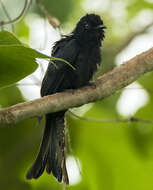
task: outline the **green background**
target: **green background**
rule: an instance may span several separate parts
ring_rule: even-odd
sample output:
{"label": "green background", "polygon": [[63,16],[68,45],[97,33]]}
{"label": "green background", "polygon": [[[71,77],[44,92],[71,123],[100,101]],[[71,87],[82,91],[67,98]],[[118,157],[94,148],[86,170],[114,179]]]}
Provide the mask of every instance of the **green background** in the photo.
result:
{"label": "green background", "polygon": [[[65,188],[74,190],[139,190],[153,190],[153,124],[137,123],[128,122],[124,123],[97,122],[78,119],[67,113],[66,119],[69,130],[73,153],[69,149],[68,154],[75,157],[79,160],[81,167],[81,180],[77,183]],[[27,181],[25,178],[26,172],[33,162],[38,150],[43,129],[44,121],[42,121],[40,126],[36,128],[36,119],[29,119],[12,126],[4,127],[0,128],[0,189],[9,190],[17,190],[21,189],[30,190],[51,190],[62,189],[62,185],[58,183],[52,176],[45,173],[37,180]],[[0,88],[0,104],[0,108],[10,106],[26,100],[17,85],[11,85],[33,72],[37,67],[35,60],[36,57],[42,57],[35,54],[32,49],[28,49],[31,29],[27,23],[27,19],[35,19],[35,17],[43,18],[43,15],[37,5],[33,2],[30,8],[23,19],[19,23],[15,24],[15,30],[14,32],[18,39],[27,43],[27,45],[22,44],[18,51],[9,45],[19,45],[15,48],[18,48],[21,42],[11,36],[5,39],[6,33],[1,33],[0,38]],[[150,30],[143,30],[149,21],[142,18],[138,20],[139,15],[145,12],[153,13],[153,1],[139,0],[132,1],[110,0],[108,6],[104,9],[99,9],[93,11],[102,17],[107,28],[105,41],[102,50],[103,64],[94,78],[112,69],[115,65],[116,57],[137,37],[141,35],[148,34]],[[71,31],[80,17],[89,12],[93,12],[91,8],[87,8],[91,1],[87,1],[81,0],[77,1],[71,0],[45,0],[40,2],[42,2],[49,14],[59,19],[63,31]],[[83,117],[104,119],[125,118],[117,110],[117,104],[123,91],[119,91],[110,97],[101,101],[94,103],[85,113]],[[147,120],[153,120],[153,72],[141,77],[138,81],[147,93],[149,97],[148,103],[139,108],[133,116]],[[3,1],[11,17],[14,18],[19,14],[23,6],[24,2],[19,0],[9,1]],[[124,12],[125,17],[113,16],[112,11],[114,6],[118,6],[118,14]],[[7,19],[3,12],[2,7],[0,7],[0,17],[2,21]],[[11,31],[11,26],[7,26],[1,29]],[[76,114],[81,115],[81,111],[78,109]],[[100,1],[94,0],[95,4]],[[32,57],[29,57],[33,51]]]}

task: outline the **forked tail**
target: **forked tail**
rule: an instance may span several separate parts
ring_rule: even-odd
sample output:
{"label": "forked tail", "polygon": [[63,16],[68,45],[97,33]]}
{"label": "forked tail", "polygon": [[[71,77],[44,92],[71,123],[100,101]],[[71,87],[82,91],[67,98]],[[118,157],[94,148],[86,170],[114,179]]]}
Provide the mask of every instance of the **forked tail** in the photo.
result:
{"label": "forked tail", "polygon": [[59,113],[51,114],[47,114],[46,117],[46,121],[45,128],[42,141],[39,152],[36,159],[34,163],[30,169],[27,174],[27,179],[32,179],[32,178],[36,179],[40,177],[46,168],[47,173],[50,174],[52,171],[52,174],[56,177],[59,182],[63,182],[67,184],[69,183],[66,167],[65,152],[65,138],[64,113],[66,112],[57,112]]}

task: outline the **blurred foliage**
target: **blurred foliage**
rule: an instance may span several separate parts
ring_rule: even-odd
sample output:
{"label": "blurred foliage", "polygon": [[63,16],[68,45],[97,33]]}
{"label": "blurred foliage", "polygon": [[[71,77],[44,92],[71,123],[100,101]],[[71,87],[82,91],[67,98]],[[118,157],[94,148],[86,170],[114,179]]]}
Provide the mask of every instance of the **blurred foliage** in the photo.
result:
{"label": "blurred foliage", "polygon": [[25,19],[23,20],[22,20],[18,23],[15,25],[15,32],[18,37],[23,41],[21,42],[25,41],[27,44],[29,41],[30,30],[26,22],[25,23]]}
{"label": "blurred foliage", "polygon": [[143,0],[135,1],[131,0],[131,2],[127,7],[127,9],[129,13],[129,19],[133,18],[134,17],[140,13],[140,11],[145,10],[152,10],[153,8],[153,4],[152,2],[148,0],[147,2],[147,0]]}
{"label": "blurred foliage", "polygon": [[[68,113],[67,116],[67,125],[70,131],[71,143],[73,154],[69,149],[69,154],[77,157],[80,161],[81,167],[82,180],[75,185],[71,185],[66,189],[75,190],[118,190],[122,189],[141,190],[153,190],[153,126],[142,123],[107,123],[86,121],[77,119]],[[17,190],[21,189],[30,190],[51,190],[62,189],[62,185],[57,183],[52,176],[45,173],[38,180],[26,181],[25,176],[26,172],[34,160],[37,153],[43,129],[43,120],[40,127],[36,129],[36,119],[30,119],[11,126],[0,129],[0,189],[11,190],[9,189]],[[106,26],[108,27],[102,51],[102,57],[103,63],[95,77],[99,76],[115,67],[116,56],[134,39],[135,27],[130,27],[134,19],[145,10],[153,10],[153,3],[149,0],[138,0],[132,1],[110,0],[106,9],[101,11],[100,8],[93,11],[102,17]],[[67,31],[74,26],[79,18],[89,10],[88,12],[93,12],[92,6],[84,11],[83,4],[86,0],[73,1],[71,0],[40,0],[45,7],[50,15],[58,18],[61,22]],[[116,106],[122,92],[121,91],[108,98],[94,103],[88,111],[86,111],[84,117],[110,119],[124,116],[118,114]],[[148,119],[153,120],[153,90],[152,85],[153,77],[153,73],[149,73],[138,80],[149,96],[148,103],[139,109],[133,116],[143,119]],[[25,38],[27,43],[30,38],[31,29],[28,22],[32,15],[36,15],[43,16],[35,1],[31,7],[25,18],[15,25],[15,33],[21,41]],[[0,106],[1,108],[13,105],[25,101],[19,89],[13,85],[12,87],[0,89]],[[32,73],[31,66],[23,61],[23,57],[16,62],[14,69],[10,69],[13,65],[9,65],[11,61],[2,72],[2,60],[0,56],[0,82],[2,85],[13,72],[19,72],[19,62],[27,66],[22,70],[29,69]],[[21,11],[24,2],[19,0],[10,1],[7,0],[3,1],[12,19],[15,18]],[[119,2],[125,5],[118,8],[118,12],[114,15],[112,13],[115,8],[113,6]],[[11,49],[4,57],[5,59],[10,57],[14,58],[14,53]],[[10,43],[20,43],[19,39],[9,36]],[[7,18],[0,7],[0,16],[1,20],[7,20]],[[0,44],[4,43],[5,40],[8,44],[8,39],[4,40],[4,36],[0,36]],[[126,16],[117,16],[124,12]],[[10,26],[2,28],[10,30]],[[98,3],[101,1],[95,0],[94,3]],[[88,0],[88,4],[93,3]],[[10,79],[11,84],[14,79]],[[148,30],[143,32],[147,34]],[[33,16],[33,20],[36,18]]]}
{"label": "blurred foliage", "polygon": [[[74,7],[73,7],[75,3],[75,0],[47,0],[43,1],[45,0],[40,0],[39,2],[43,4],[43,5],[51,16],[54,16],[60,20],[60,22],[62,22],[66,21],[66,20],[73,10]],[[42,14],[38,7],[36,5],[35,7],[36,8],[35,10],[38,14],[42,15]]]}

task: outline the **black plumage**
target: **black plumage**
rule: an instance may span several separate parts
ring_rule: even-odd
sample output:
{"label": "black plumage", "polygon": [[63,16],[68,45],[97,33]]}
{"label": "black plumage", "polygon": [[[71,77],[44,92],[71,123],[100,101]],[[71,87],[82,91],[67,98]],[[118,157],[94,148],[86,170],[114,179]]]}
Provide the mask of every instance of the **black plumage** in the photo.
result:
{"label": "black plumage", "polygon": [[[60,40],[56,42],[53,48],[52,56],[64,59],[68,61],[72,65],[75,67],[75,70],[65,63],[61,61],[54,61],[57,67],[50,63],[49,64],[42,83],[41,90],[41,96],[44,96],[63,91],[69,89],[76,89],[88,84],[97,68],[97,65],[101,64],[101,52],[100,48],[101,46],[101,42],[104,38],[104,29],[106,28],[103,24],[103,22],[99,16],[94,14],[88,14],[83,17],[80,20],[77,24],[76,27],[70,35],[64,37]],[[65,152],[65,136],[64,115],[66,110],[55,113],[47,114],[44,133],[39,153],[33,165],[30,169],[27,174],[27,179],[35,178],[35,179],[41,176],[45,168],[46,168],[47,173],[51,173],[56,177],[59,182],[69,183],[68,178],[66,167]]]}

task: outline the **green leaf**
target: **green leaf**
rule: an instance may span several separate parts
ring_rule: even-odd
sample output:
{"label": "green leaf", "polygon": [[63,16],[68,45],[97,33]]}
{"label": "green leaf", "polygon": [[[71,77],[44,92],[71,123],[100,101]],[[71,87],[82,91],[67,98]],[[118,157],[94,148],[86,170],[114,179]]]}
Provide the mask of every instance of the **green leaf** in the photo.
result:
{"label": "green leaf", "polygon": [[35,63],[35,59],[37,56],[37,52],[34,50],[30,48],[25,47],[21,45],[0,45],[0,87],[1,87],[12,84],[22,79],[33,72],[37,68],[37,64]]}
{"label": "green leaf", "polygon": [[23,44],[11,33],[7,31],[3,31],[1,32],[0,33],[0,45],[10,45],[21,44],[19,45]]}
{"label": "green leaf", "polygon": [[6,31],[2,31],[1,33],[0,31],[0,88],[6,86],[13,84],[27,76],[33,72],[34,72],[37,67],[36,60],[36,58],[42,58],[54,60],[58,60],[62,62],[64,62],[70,66],[74,69],[75,69],[70,63],[60,58],[56,58],[44,55],[45,54],[40,53],[33,49],[28,47],[25,47],[15,36],[10,33]]}
{"label": "green leaf", "polygon": [[20,80],[33,72],[37,67],[35,60],[37,54],[33,52],[36,52],[30,48],[24,47],[20,41],[11,33],[10,33],[7,31],[3,31],[1,32],[0,33],[0,88],[5,86],[10,85]]}

